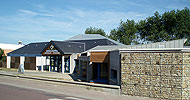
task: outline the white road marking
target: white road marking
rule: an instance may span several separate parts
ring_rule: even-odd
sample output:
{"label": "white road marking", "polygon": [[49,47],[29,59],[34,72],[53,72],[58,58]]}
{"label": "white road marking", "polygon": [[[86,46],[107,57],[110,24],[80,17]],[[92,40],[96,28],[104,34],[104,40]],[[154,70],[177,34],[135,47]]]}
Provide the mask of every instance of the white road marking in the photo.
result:
{"label": "white road marking", "polygon": [[47,99],[50,100],[65,100],[63,99],[53,98],[51,99]]}
{"label": "white road marking", "polygon": [[67,99],[78,100],[83,100],[85,99],[81,99],[73,97],[64,97]]}

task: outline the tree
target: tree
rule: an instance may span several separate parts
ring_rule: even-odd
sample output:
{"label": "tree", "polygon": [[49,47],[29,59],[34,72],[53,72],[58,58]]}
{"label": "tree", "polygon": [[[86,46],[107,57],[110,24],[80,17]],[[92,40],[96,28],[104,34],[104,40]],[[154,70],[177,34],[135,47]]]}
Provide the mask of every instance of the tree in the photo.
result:
{"label": "tree", "polygon": [[3,57],[4,51],[0,48],[0,61]]}
{"label": "tree", "polygon": [[99,28],[101,29],[93,27],[90,27],[85,30],[85,34],[99,34],[103,36],[106,36],[106,34],[103,29]]}
{"label": "tree", "polygon": [[145,41],[156,42],[165,41],[169,40],[169,36],[167,32],[164,29],[164,27],[162,23],[161,15],[157,12],[156,13],[155,11],[154,16],[149,17],[144,20],[141,20],[138,24],[137,26],[138,32],[139,33],[142,40]]}
{"label": "tree", "polygon": [[187,8],[185,8],[181,10],[173,10],[166,12],[161,15],[156,11],[153,16],[149,17],[144,20],[139,21],[138,25],[137,26],[138,33],[140,36],[142,41],[157,42],[163,41],[174,40],[178,39],[187,38],[188,40],[187,44],[190,45],[190,10]]}
{"label": "tree", "polygon": [[108,37],[112,39],[120,42],[124,44],[129,45],[135,43],[136,45],[137,41],[135,41],[136,37],[136,31],[137,33],[136,24],[134,20],[128,20],[125,22],[121,21],[119,27],[115,29],[111,30],[110,35]]}

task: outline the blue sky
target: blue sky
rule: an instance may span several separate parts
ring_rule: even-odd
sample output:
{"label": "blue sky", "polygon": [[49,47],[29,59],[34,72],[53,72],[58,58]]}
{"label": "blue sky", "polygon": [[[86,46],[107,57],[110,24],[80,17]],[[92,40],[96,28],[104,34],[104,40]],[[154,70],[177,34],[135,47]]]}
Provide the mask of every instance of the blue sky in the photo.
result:
{"label": "blue sky", "polygon": [[175,9],[182,9],[185,7],[190,7],[190,0],[1,0],[0,5],[0,37],[1,35],[0,43],[9,43],[16,44],[20,39],[25,44],[33,42],[37,42],[55,40],[64,40],[78,34],[84,34],[85,29],[90,26],[104,29],[107,34],[109,33],[111,29],[116,28],[119,24],[120,20],[132,19],[138,21],[147,17],[152,16],[155,11],[157,11],[162,14],[163,12],[168,11]]}

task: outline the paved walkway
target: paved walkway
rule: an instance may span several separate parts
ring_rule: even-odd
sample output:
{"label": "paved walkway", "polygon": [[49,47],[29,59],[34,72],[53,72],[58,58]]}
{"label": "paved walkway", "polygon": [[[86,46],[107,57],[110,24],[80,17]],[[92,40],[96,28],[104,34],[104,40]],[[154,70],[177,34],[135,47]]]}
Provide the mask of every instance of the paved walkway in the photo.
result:
{"label": "paved walkway", "polygon": [[1,70],[0,73],[10,74],[15,75],[21,75],[25,76],[38,77],[43,78],[56,79],[68,81],[74,81],[76,78],[76,76],[69,74],[66,73],[62,74],[64,73],[50,72],[45,72],[44,70],[44,72],[33,70],[25,70],[24,74],[19,74],[16,70],[12,71],[9,71]]}
{"label": "paved walkway", "polygon": [[19,74],[17,70],[18,69],[4,69],[0,68],[0,75],[7,76],[23,78],[28,79],[33,79],[46,81],[55,82],[71,84],[73,84],[86,87],[89,88],[95,88],[102,91],[107,91],[118,94],[120,89],[120,86],[112,85],[103,84],[93,83],[77,81],[74,81],[79,79],[78,76],[69,74],[66,74],[54,72],[44,72],[33,70],[25,70],[24,74]]}

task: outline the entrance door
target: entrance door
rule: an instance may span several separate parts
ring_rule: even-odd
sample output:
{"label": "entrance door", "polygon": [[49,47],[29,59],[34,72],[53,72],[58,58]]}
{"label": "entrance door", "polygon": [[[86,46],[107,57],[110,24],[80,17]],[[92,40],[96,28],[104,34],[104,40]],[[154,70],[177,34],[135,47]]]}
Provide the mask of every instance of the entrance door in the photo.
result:
{"label": "entrance door", "polygon": [[108,70],[108,64],[106,63],[93,63],[93,78],[94,82],[101,83],[108,83],[108,77],[109,79]]}
{"label": "entrance door", "polygon": [[62,56],[50,56],[50,71],[55,72],[62,72]]}
{"label": "entrance door", "polygon": [[65,68],[64,72],[66,73],[70,73],[70,56],[64,59],[65,63]]}

